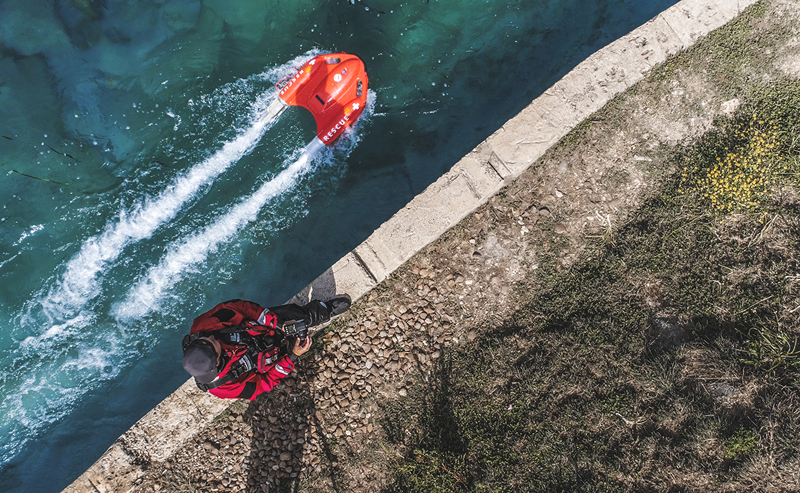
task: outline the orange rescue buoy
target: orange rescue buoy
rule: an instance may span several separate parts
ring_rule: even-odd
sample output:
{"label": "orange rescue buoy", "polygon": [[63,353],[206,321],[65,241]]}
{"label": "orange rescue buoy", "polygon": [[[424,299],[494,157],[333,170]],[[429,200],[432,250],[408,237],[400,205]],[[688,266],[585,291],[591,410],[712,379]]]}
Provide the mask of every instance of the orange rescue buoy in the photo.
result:
{"label": "orange rescue buoy", "polygon": [[316,56],[303,65],[296,74],[279,82],[276,86],[279,90],[279,98],[288,105],[301,106],[307,108],[314,116],[317,127],[317,136],[325,145],[330,145],[340,136],[344,129],[353,123],[363,111],[367,102],[367,88],[368,80],[364,65],[360,58],[354,55],[345,53],[335,53]]}

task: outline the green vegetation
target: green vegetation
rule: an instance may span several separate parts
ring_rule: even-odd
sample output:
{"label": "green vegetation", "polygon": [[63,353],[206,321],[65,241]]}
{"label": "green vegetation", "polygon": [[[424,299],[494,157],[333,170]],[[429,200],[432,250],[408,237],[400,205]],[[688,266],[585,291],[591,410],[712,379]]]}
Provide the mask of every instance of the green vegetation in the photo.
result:
{"label": "green vegetation", "polygon": [[717,129],[704,136],[704,141],[684,158],[681,185],[687,193],[693,192],[710,204],[712,210],[721,213],[750,212],[764,215],[781,213],[783,207],[775,193],[781,193],[784,183],[795,187],[800,181],[800,143],[797,138],[800,127],[800,115],[794,110],[800,102],[800,89],[794,81],[782,81],[767,90],[761,90],[755,94],[761,98],[747,104],[735,119],[717,121]]}
{"label": "green vegetation", "polygon": [[757,369],[770,373],[777,371],[791,369],[800,369],[800,351],[797,337],[786,333],[780,328],[775,329],[765,328],[761,330],[755,330],[748,334],[749,343],[743,352],[747,355],[740,359],[742,363],[753,366]]}
{"label": "green vegetation", "polygon": [[740,428],[725,442],[725,457],[728,459],[738,460],[747,456],[755,450],[756,444],[756,438],[752,431]]}
{"label": "green vegetation", "polygon": [[763,210],[771,198],[771,191],[776,181],[787,172],[787,165],[782,162],[782,156],[774,151],[778,143],[778,133],[773,121],[768,124],[754,114],[748,126],[744,126],[733,133],[733,138],[744,141],[732,149],[725,147],[725,157],[717,157],[717,161],[711,168],[701,165],[692,167],[688,164],[681,179],[685,181],[700,170],[703,176],[697,177],[693,185],[702,198],[709,201],[713,209],[719,212],[737,212]]}
{"label": "green vegetation", "polygon": [[430,492],[475,491],[719,491],[722,485],[732,491],[750,491],[762,480],[760,464],[787,465],[798,459],[796,393],[800,376],[800,311],[797,306],[800,217],[800,145],[800,82],[787,80],[757,89],[732,118],[721,119],[697,144],[673,151],[672,166],[676,171],[630,220],[584,252],[582,259],[566,272],[543,259],[534,281],[517,289],[522,308],[501,327],[487,329],[474,341],[444,354],[434,374],[422,377],[408,398],[385,412],[384,425],[390,442],[408,453],[393,465],[393,491]]}
{"label": "green vegetation", "polygon": [[[797,486],[795,477],[800,456],[797,392],[800,384],[800,257],[800,82],[777,75],[768,54],[779,50],[778,43],[797,33],[785,23],[763,29],[768,4],[761,1],[681,55],[669,59],[649,75],[650,84],[630,90],[631,97],[673,93],[672,76],[681,73],[701,74],[720,102],[738,97],[743,103],[732,117],[720,117],[697,142],[666,150],[673,175],[652,174],[662,178],[650,198],[621,225],[586,239],[592,242],[578,261],[565,270],[557,256],[538,258],[536,277],[516,287],[520,309],[501,326],[485,328],[474,341],[444,352],[433,374],[422,375],[407,397],[384,412],[388,443],[406,454],[392,464],[391,491],[437,492],[602,491],[788,491]],[[553,152],[572,152],[571,147],[584,144],[598,121],[619,125],[628,113],[626,95],[621,95],[559,142]],[[556,235],[548,239],[550,246],[566,240]]]}

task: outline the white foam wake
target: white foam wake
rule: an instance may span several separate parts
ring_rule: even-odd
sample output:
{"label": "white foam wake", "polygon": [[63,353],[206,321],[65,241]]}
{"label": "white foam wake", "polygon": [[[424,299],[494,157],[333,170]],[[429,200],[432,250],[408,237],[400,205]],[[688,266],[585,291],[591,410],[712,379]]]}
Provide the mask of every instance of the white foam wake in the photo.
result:
{"label": "white foam wake", "polygon": [[[144,199],[136,206],[121,210],[118,217],[108,221],[102,232],[85,240],[78,253],[59,268],[59,272],[19,310],[10,324],[15,339],[6,350],[11,362],[5,377],[0,379],[0,435],[7,437],[0,444],[0,468],[20,452],[31,438],[43,435],[56,422],[73,412],[86,395],[112,382],[148,348],[140,342],[148,334],[146,326],[129,332],[106,314],[105,300],[95,305],[90,302],[103,297],[103,275],[121,262],[136,261],[135,253],[125,259],[126,250],[132,243],[150,238],[156,230],[168,224],[188,202],[194,199],[222,173],[253,149],[272,124],[264,119],[272,114],[269,105],[278,98],[274,90],[257,97],[250,107],[249,114],[237,120],[238,133],[210,157],[176,178],[156,196]],[[310,52],[282,65],[237,82],[249,95],[253,82],[272,82],[294,71],[316,53]],[[283,175],[288,182],[277,193],[289,186],[299,175]],[[219,97],[224,103],[231,92],[224,86]]]}
{"label": "white foam wake", "polygon": [[101,290],[98,275],[120,256],[127,245],[148,238],[162,225],[172,220],[186,203],[197,196],[199,191],[243,157],[251,152],[275,119],[264,119],[269,98],[275,99],[274,92],[262,96],[253,106],[252,125],[239,132],[238,136],[228,142],[211,156],[185,173],[179,176],[156,197],[145,199],[130,211],[122,210],[117,221],[108,223],[102,233],[86,240],[79,251],[68,263],[60,282],[52,288],[41,302],[43,310],[54,319],[65,312],[74,312],[99,295]]}
{"label": "white foam wake", "polygon": [[313,158],[325,146],[316,138],[302,150],[299,158],[271,180],[265,183],[251,195],[236,205],[200,232],[169,248],[167,253],[159,264],[149,269],[145,277],[133,286],[125,300],[114,308],[113,314],[117,320],[126,322],[145,316],[151,312],[158,310],[165,295],[194,266],[202,262],[223,243],[227,242],[247,224],[255,220],[260,210],[268,201],[284,192],[296,183],[301,176],[311,169]]}

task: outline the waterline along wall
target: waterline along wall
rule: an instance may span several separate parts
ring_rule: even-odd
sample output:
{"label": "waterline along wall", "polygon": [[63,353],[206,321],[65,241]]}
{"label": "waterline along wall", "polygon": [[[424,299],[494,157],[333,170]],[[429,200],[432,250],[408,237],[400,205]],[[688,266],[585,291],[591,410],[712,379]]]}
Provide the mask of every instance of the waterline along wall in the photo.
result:
{"label": "waterline along wall", "polygon": [[[615,96],[643,78],[645,73],[671,55],[692,45],[700,38],[731,20],[756,0],[683,0],[640,27],[590,56],[462,159],[357,247],[291,300],[306,303],[311,297],[322,298],[345,292],[355,300],[364,295],[412,256],[482,204],[525,170],[573,128]],[[205,428],[232,403],[200,392],[190,380],[152,410],[116,441],[94,465],[63,491],[71,493],[96,493],[133,491],[146,470],[140,464],[165,460],[194,435]]]}

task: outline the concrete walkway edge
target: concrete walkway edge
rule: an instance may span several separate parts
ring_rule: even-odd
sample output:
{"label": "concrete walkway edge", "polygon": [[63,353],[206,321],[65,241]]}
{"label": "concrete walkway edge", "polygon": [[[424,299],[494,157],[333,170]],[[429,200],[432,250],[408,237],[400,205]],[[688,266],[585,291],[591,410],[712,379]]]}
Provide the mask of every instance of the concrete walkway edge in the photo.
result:
{"label": "concrete walkway edge", "polygon": [[[591,55],[457,163],[446,173],[375,231],[369,238],[340,260],[290,301],[304,303],[314,297],[322,299],[345,292],[356,300],[368,292],[419,251],[480,206],[523,172],[571,130],[617,95],[642,79],[649,70],[672,55],[691,46],[701,38],[730,21],[757,0],[682,0],[642,26]],[[166,460],[181,446],[212,423],[233,401],[222,400],[201,392],[190,379],[141,419],[115,442],[89,469],[63,491],[69,493],[94,493],[119,492],[118,485],[128,484],[127,492],[135,490],[137,480],[145,476],[149,463]]]}

